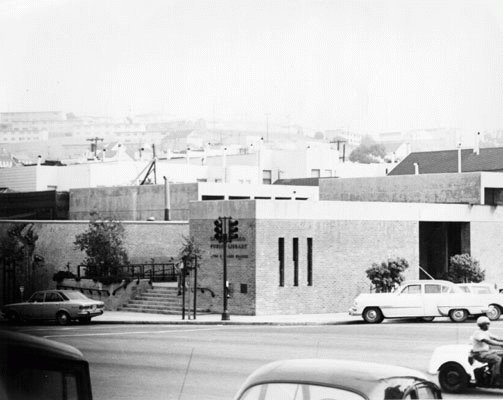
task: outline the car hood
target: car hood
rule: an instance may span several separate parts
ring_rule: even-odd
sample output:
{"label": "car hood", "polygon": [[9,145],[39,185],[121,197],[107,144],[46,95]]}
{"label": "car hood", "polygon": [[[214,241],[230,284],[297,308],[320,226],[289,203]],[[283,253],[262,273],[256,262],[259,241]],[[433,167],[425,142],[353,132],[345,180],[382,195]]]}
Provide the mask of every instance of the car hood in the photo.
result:
{"label": "car hood", "polygon": [[6,304],[1,307],[0,308],[3,308],[1,309],[8,307],[17,306],[21,306],[26,305],[31,303],[27,302],[21,302],[19,303],[14,303]]}

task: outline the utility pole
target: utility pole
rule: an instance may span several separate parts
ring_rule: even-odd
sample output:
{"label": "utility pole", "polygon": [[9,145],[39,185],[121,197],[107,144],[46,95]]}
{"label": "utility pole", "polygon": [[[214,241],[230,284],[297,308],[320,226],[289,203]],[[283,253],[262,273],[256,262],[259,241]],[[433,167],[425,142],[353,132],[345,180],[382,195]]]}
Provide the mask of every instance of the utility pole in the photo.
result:
{"label": "utility pole", "polygon": [[87,139],[85,140],[92,142],[91,145],[91,152],[95,152],[94,153],[95,158],[97,155],[97,149],[98,141],[102,141],[102,143],[104,139],[103,138],[96,137],[89,139]]}

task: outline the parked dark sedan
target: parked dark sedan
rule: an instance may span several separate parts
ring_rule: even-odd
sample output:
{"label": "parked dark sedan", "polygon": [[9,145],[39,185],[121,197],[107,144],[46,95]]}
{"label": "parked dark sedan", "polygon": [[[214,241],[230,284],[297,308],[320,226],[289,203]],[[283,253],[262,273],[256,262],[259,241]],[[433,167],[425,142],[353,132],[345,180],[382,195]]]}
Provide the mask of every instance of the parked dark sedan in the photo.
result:
{"label": "parked dark sedan", "polygon": [[299,359],[278,361],[263,366],[250,375],[236,395],[234,400],[373,400],[396,399],[442,399],[441,391],[434,383],[426,379],[425,375],[415,370],[391,365],[374,363],[323,359]]}
{"label": "parked dark sedan", "polygon": [[77,291],[67,290],[46,290],[35,292],[26,302],[4,305],[1,310],[8,320],[14,322],[24,320],[56,320],[59,324],[64,325],[68,324],[72,320],[77,320],[83,323],[89,323],[92,317],[103,314],[104,302],[90,299],[83,294]]}

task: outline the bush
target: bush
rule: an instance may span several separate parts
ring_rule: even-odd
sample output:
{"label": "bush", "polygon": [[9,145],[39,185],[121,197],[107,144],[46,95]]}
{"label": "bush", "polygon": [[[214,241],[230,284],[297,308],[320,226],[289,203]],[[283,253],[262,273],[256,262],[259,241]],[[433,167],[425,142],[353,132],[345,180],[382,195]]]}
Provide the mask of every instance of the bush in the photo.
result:
{"label": "bush", "polygon": [[485,271],[479,267],[479,262],[468,254],[460,254],[450,257],[450,263],[448,271],[444,276],[444,279],[457,283],[468,283],[473,282],[477,283],[483,281],[485,278]]}
{"label": "bush", "polygon": [[400,284],[404,279],[402,272],[406,270],[409,266],[408,261],[400,257],[395,259],[388,259],[386,262],[384,261],[379,264],[373,263],[371,268],[367,269],[366,272],[367,276],[375,287],[377,292],[391,292],[395,286]]}
{"label": "bush", "polygon": [[110,277],[120,282],[123,274],[122,267],[129,264],[127,252],[123,244],[124,238],[124,229],[122,225],[119,221],[111,220],[103,220],[97,213],[91,213],[91,218],[87,231],[81,234],[76,235],[74,243],[75,247],[80,250],[85,252],[86,256],[82,264],[86,267],[86,277],[92,278],[95,277],[101,278],[106,277]]}

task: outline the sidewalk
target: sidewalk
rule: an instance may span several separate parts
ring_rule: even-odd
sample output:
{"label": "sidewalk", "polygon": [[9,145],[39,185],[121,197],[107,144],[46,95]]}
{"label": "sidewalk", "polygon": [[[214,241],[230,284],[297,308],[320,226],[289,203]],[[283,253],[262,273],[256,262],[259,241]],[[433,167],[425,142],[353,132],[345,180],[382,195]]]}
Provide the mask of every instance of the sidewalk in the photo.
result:
{"label": "sidewalk", "polygon": [[192,315],[185,314],[185,320],[182,320],[181,315],[170,315],[143,313],[120,311],[106,311],[102,316],[92,318],[92,324],[175,324],[220,325],[224,324],[235,325],[328,325],[352,323],[358,321],[362,321],[361,317],[353,317],[345,313],[315,314],[281,315],[250,316],[238,315],[230,315],[230,320],[226,321],[222,321],[221,314],[205,314],[197,315],[195,320],[192,319]]}

